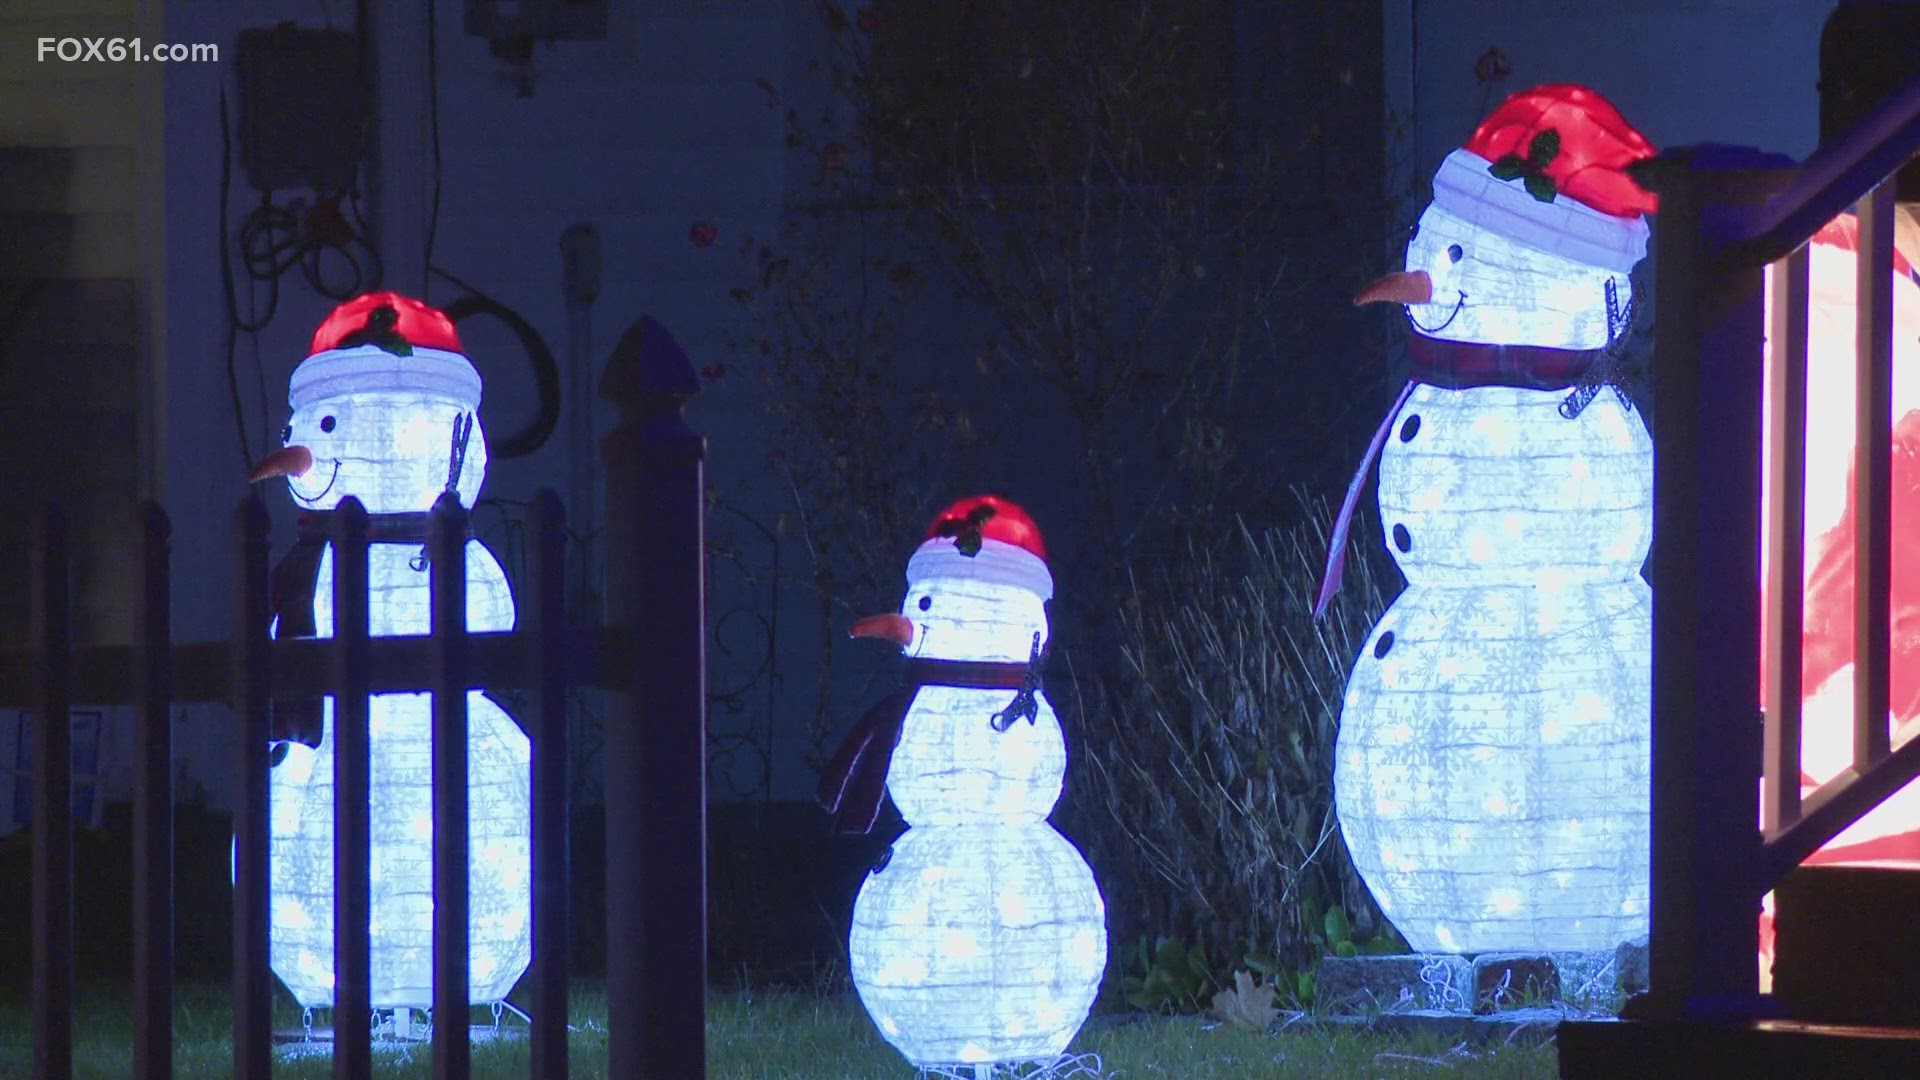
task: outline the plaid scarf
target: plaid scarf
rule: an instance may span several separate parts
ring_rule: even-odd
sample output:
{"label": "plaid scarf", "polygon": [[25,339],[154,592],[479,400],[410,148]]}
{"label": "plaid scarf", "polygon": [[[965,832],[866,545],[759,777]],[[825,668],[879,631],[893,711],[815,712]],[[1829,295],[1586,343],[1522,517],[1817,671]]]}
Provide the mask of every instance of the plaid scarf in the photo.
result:
{"label": "plaid scarf", "polygon": [[1454,390],[1485,386],[1502,386],[1541,390],[1559,390],[1576,386],[1606,350],[1569,350],[1529,345],[1474,344],[1435,338],[1416,333],[1409,337],[1410,381]]}
{"label": "plaid scarf", "polygon": [[1019,691],[1011,705],[987,720],[998,731],[1005,731],[1014,719],[1023,718],[1033,723],[1037,711],[1038,657],[1027,662],[970,662],[909,658],[899,688],[871,708],[847,736],[824,771],[818,791],[819,802],[834,817],[838,833],[868,834],[877,820],[891,758],[901,734],[905,718],[922,686],[939,686],[976,689],[1007,689]]}
{"label": "plaid scarf", "polygon": [[1423,384],[1454,390],[1485,386],[1506,386],[1547,391],[1573,388],[1575,392],[1560,412],[1571,420],[1591,397],[1579,398],[1596,372],[1608,372],[1609,349],[1567,350],[1528,345],[1496,345],[1455,342],[1414,333],[1409,340],[1410,378],[1377,429],[1348,487],[1330,535],[1328,552],[1313,611],[1315,621],[1322,618],[1341,582],[1352,518],[1366,480],[1391,428],[1416,386]]}

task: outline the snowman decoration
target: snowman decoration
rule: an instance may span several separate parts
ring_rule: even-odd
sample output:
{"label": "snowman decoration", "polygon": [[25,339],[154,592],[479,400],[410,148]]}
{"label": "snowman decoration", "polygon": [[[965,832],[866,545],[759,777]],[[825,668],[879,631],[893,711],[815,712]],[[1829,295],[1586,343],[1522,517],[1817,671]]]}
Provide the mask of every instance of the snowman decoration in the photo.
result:
{"label": "snowman decoration", "polygon": [[1648,914],[1651,594],[1640,573],[1651,543],[1652,440],[1628,399],[1608,385],[1632,305],[1629,271],[1644,255],[1654,198],[1629,178],[1626,167],[1657,152],[1596,92],[1555,84],[1511,96],[1441,166],[1407,252],[1407,268],[1366,286],[1355,303],[1399,302],[1412,323],[1411,380],[1376,435],[1343,505],[1315,614],[1322,613],[1337,583],[1347,524],[1373,455],[1380,455],[1378,498],[1384,536],[1408,584],[1371,633],[1349,679],[1336,749],[1335,804],[1346,843],[1376,902],[1417,952],[1602,951],[1646,932]]}
{"label": "snowman decoration", "polygon": [[989,1078],[1001,1067],[1032,1069],[1021,1075],[1067,1075],[1081,1066],[1063,1053],[1087,1015],[1106,969],[1105,907],[1088,865],[1047,820],[1061,792],[1066,748],[1056,716],[1038,683],[1052,582],[1039,529],[1021,507],[993,495],[962,500],[939,515],[907,566],[908,591],[900,613],[862,619],[852,635],[890,641],[909,655],[902,687],[863,717],[827,769],[819,795],[843,832],[870,831],[884,790],[910,826],[864,881],[855,904],[850,938],[851,972],[861,1000],[885,1038],[925,1074]]}
{"label": "snowman decoration", "polygon": [[[430,631],[429,569],[426,558],[431,506],[446,491],[471,507],[483,481],[487,449],[477,421],[482,385],[446,315],[413,299],[381,291],[339,305],[315,334],[310,355],[292,374],[286,445],[256,466],[252,481],[284,476],[302,513],[296,545],[274,570],[275,636],[331,637],[333,556],[328,540],[330,514],[347,495],[360,499],[369,515],[370,622],[373,635],[424,635]],[[370,703],[371,1005],[396,1011],[396,1024],[432,1004],[432,694],[375,694]],[[271,774],[270,966],[305,1008],[331,1007],[333,988],[334,703],[329,697],[304,714],[298,702],[276,701],[276,738],[285,749]],[[502,1002],[530,963],[530,743],[520,726],[484,693],[469,697],[470,985],[474,1003]],[[470,538],[466,547],[468,627],[475,632],[512,630],[515,607],[503,569],[484,545]]]}

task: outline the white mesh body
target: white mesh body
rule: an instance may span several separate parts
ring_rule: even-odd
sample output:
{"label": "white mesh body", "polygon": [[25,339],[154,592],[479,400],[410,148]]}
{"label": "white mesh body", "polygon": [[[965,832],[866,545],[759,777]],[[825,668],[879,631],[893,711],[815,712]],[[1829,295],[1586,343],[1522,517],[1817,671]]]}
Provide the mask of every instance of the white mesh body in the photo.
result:
{"label": "white mesh body", "polygon": [[457,489],[462,505],[473,506],[483,481],[488,458],[476,408],[451,399],[420,392],[399,393],[370,390],[337,395],[296,407],[290,417],[287,444],[306,446],[314,462],[302,476],[287,478],[296,504],[306,510],[331,510],[348,494],[358,497],[370,514],[429,511],[448,481],[456,418],[467,416],[473,418]]}
{"label": "white mesh body", "polygon": [[[1072,844],[1046,823],[1062,788],[1067,751],[1057,717],[1043,693],[1037,693],[1035,720],[1015,719],[1005,731],[995,731],[990,719],[1012,703],[1018,690],[921,687],[907,716],[888,771],[888,792],[912,828],[895,841],[889,862],[865,880],[855,903],[850,948],[854,986],[884,1037],[916,1065],[1005,1063],[1053,1059],[1063,1052],[1085,1019],[1106,968],[1105,908],[1090,869]],[[1046,636],[1051,581],[1043,562],[989,539],[991,562],[975,562],[935,544],[925,545],[910,564],[908,589],[901,612],[915,627],[909,653],[927,659],[1025,664]]]}
{"label": "white mesh body", "polygon": [[[959,824],[986,820],[1041,821],[1050,814],[1062,788],[1066,751],[1056,715],[1042,693],[1034,723],[1018,720],[1004,732],[995,732],[988,720],[1014,700],[1015,689],[921,688],[908,712],[888,773],[888,792],[909,825]],[[1044,599],[1031,589],[997,580],[980,580],[950,572],[911,579],[901,611],[915,626],[909,652],[930,659],[1024,664],[1029,659],[1036,634],[1044,645],[1048,626]]]}
{"label": "white mesh body", "polygon": [[1072,845],[1044,822],[911,829],[895,843],[889,863],[866,878],[855,904],[850,945],[853,978],[861,999],[885,1038],[916,1065],[1009,1062],[1054,1058],[1066,1048],[1089,1012],[1106,966],[1105,909],[1090,870]]}
{"label": "white mesh body", "polygon": [[[378,1007],[431,1006],[431,694],[375,695],[371,704],[372,1003]],[[530,743],[523,731],[499,706],[477,690],[469,696],[470,999],[488,1003],[504,998],[530,963]],[[324,701],[322,744],[316,749],[294,743],[271,775],[271,959],[273,970],[303,1006],[329,1006],[333,991],[333,699]],[[374,635],[426,634],[430,629],[429,572],[409,566],[421,551],[419,545],[382,543],[369,548],[370,622]],[[469,629],[475,632],[511,630],[514,624],[513,599],[502,568],[476,539],[466,549]],[[332,549],[321,560],[315,594],[316,628],[320,637],[332,636]]]}
{"label": "white mesh body", "polygon": [[[1496,387],[1449,390],[1421,384],[1411,394],[1381,452],[1379,498],[1383,538],[1409,584],[1373,631],[1350,676],[1336,749],[1335,790],[1339,821],[1356,866],[1385,913],[1416,950],[1455,953],[1507,950],[1576,951],[1609,949],[1647,930],[1651,592],[1639,575],[1652,539],[1652,446],[1644,422],[1610,389],[1602,389],[1573,420],[1559,412],[1569,392]],[[1435,274],[1435,305],[1410,309],[1422,325],[1461,291],[1471,297],[1439,338],[1582,349],[1606,344],[1605,272],[1506,241],[1431,208],[1409,252],[1409,264],[1452,261],[1445,248],[1462,245],[1458,265]],[[1623,274],[1615,278],[1621,310],[1629,299]]]}
{"label": "white mesh body", "polygon": [[[1454,953],[1508,950],[1579,951],[1610,949],[1647,929],[1650,744],[1650,588],[1634,578],[1550,589],[1532,585],[1407,589],[1390,608],[1364,647],[1349,683],[1336,748],[1335,789],[1338,818],[1356,866],[1383,910],[1415,950]],[[1392,645],[1376,658],[1377,644],[1390,633]]]}
{"label": "white mesh body", "polygon": [[[371,1003],[376,1007],[432,1007],[432,914],[431,695],[376,695],[371,704]],[[526,735],[500,707],[477,690],[469,695],[469,809],[470,999],[476,1003],[503,1000],[530,964],[530,747]],[[271,964],[276,974],[304,1007],[330,1007],[333,997],[334,712],[332,699],[325,700],[325,733],[318,749],[295,744],[272,773]]]}
{"label": "white mesh body", "polygon": [[908,647],[909,655],[941,660],[1027,663],[1037,633],[1043,646],[1048,632],[1046,598],[1029,588],[999,580],[981,579],[952,572],[911,577],[900,613],[914,624],[914,636]]}
{"label": "white mesh body", "polygon": [[1575,350],[1596,349],[1609,342],[1605,289],[1611,279],[1622,313],[1632,298],[1629,275],[1584,264],[1559,253],[1499,235],[1437,205],[1430,205],[1422,216],[1407,251],[1406,270],[1425,270],[1432,281],[1432,302],[1407,306],[1412,323],[1430,336],[1454,341],[1491,344],[1523,342],[1539,346]]}
{"label": "white mesh body", "polygon": [[983,821],[1038,822],[1048,818],[1062,790],[1066,751],[1056,715],[1043,694],[1036,695],[1038,708],[1034,724],[1018,719],[1004,732],[995,732],[987,719],[1008,705],[1017,691],[922,687],[906,717],[889,772],[888,792],[905,820],[912,826],[969,824]]}
{"label": "white mesh body", "polygon": [[[1621,580],[1637,576],[1650,548],[1652,525],[1652,446],[1639,412],[1626,409],[1611,389],[1602,389],[1576,419],[1566,419],[1558,411],[1568,392],[1495,387],[1447,390],[1420,384],[1403,407],[1380,454],[1379,501],[1385,543],[1412,587],[1531,583],[1544,578],[1569,582]],[[1404,528],[1405,551],[1394,527]]]}

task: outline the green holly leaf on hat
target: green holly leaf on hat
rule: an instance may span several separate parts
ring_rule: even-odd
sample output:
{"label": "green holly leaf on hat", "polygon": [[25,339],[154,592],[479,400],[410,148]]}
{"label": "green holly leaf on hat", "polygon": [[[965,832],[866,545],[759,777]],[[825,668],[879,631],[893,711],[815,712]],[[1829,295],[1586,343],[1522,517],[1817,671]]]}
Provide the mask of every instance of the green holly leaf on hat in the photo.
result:
{"label": "green holly leaf on hat", "polygon": [[1550,165],[1561,150],[1561,139],[1556,129],[1547,128],[1536,134],[1529,144],[1527,159],[1536,169],[1543,169]]}
{"label": "green holly leaf on hat", "polygon": [[1526,174],[1527,160],[1516,154],[1509,154],[1500,158],[1490,166],[1489,172],[1496,178],[1503,181],[1509,181],[1519,179]]}
{"label": "green holly leaf on hat", "polygon": [[1490,165],[1489,173],[1501,181],[1521,180],[1527,192],[1538,201],[1551,203],[1557,195],[1557,183],[1544,172],[1561,151],[1561,139],[1556,129],[1548,128],[1537,133],[1530,142],[1526,156],[1508,153]]}
{"label": "green holly leaf on hat", "polygon": [[983,546],[983,526],[997,513],[991,505],[981,505],[974,508],[963,522],[947,521],[940,530],[940,534],[954,536],[956,549],[963,555],[970,558],[978,555]]}
{"label": "green holly leaf on hat", "polygon": [[392,306],[382,305],[371,312],[362,328],[342,338],[336,347],[343,349],[370,344],[395,356],[412,356],[412,346],[397,329],[398,313]]}

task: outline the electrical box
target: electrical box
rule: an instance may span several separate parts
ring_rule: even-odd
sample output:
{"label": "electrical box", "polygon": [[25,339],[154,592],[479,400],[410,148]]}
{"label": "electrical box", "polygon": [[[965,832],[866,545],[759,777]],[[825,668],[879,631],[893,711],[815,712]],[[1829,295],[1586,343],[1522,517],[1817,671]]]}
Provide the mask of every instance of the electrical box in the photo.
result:
{"label": "electrical box", "polygon": [[288,22],[269,28],[250,28],[240,31],[237,54],[240,105],[238,139],[242,167],[249,182],[260,190],[309,189],[332,192],[353,187],[364,151],[368,105],[359,37],[347,31],[304,27]]}
{"label": "electrical box", "polygon": [[608,36],[608,12],[610,0],[466,0],[464,29],[467,34],[493,40],[528,39],[534,41],[605,41]]}

